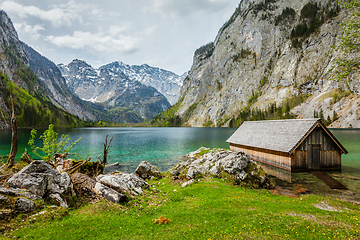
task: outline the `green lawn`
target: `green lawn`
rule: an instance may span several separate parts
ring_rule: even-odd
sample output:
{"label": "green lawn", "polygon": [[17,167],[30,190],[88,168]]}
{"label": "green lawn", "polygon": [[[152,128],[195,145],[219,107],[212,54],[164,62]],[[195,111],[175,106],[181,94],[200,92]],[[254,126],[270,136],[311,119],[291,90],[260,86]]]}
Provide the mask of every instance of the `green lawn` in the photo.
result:
{"label": "green lawn", "polygon": [[[231,185],[224,179],[202,179],[202,181],[184,188],[177,184],[171,182],[167,179],[156,181],[149,181],[157,190],[146,191],[143,196],[124,205],[115,204],[104,201],[87,205],[75,210],[58,210],[39,216],[31,222],[27,220],[23,221],[24,226],[12,232],[9,237],[25,239],[360,239],[360,234],[360,206],[342,201],[313,195],[306,195],[299,198],[291,198],[279,195],[275,195],[266,190],[257,190]],[[153,220],[161,216],[171,219],[172,223],[163,225],[153,223]],[[338,211],[329,211],[316,208],[314,204],[331,206]],[[20,215],[17,222],[22,222]]]}

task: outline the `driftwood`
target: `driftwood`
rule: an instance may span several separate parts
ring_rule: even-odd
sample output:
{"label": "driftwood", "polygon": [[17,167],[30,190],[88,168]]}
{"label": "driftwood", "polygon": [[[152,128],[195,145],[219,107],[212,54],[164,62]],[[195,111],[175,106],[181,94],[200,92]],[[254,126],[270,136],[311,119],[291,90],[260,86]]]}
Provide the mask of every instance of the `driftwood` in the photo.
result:
{"label": "driftwood", "polygon": [[91,157],[89,157],[89,158],[82,162],[66,170],[66,172],[69,174],[71,174],[76,173],[74,172],[86,163],[91,160]]}
{"label": "driftwood", "polygon": [[25,151],[21,158],[21,162],[24,162],[29,164],[33,161],[28,153],[26,148],[25,147]]}
{"label": "driftwood", "polygon": [[111,138],[109,142],[108,141],[108,136],[107,134],[105,141],[104,145],[103,143],[104,147],[103,154],[103,159],[101,160],[99,156],[100,163],[103,165],[106,165],[107,163],[107,155],[108,155],[112,140],[113,140],[113,137]]}
{"label": "driftwood", "polygon": [[0,182],[2,182],[10,178],[13,174],[8,174],[4,175],[0,175]]}
{"label": "driftwood", "polygon": [[12,113],[11,122],[12,136],[12,140],[11,149],[9,157],[7,161],[7,166],[11,166],[15,165],[15,157],[17,152],[18,144],[18,132],[17,119],[15,113],[13,100],[12,95],[11,93],[10,96],[12,104]]}

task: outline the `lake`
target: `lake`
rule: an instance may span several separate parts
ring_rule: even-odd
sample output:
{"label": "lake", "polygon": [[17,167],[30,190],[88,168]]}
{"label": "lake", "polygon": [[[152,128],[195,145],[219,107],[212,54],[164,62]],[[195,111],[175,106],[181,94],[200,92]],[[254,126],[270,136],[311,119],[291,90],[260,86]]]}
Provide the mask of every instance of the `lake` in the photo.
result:
{"label": "lake", "polygon": [[[84,158],[89,154],[92,159],[96,160],[98,156],[102,154],[103,146],[106,136],[113,137],[108,162],[111,163],[119,162],[121,166],[119,170],[127,172],[133,172],[139,163],[144,160],[148,161],[159,167],[161,171],[166,171],[182,160],[182,156],[203,146],[213,148],[229,148],[229,144],[225,142],[236,129],[234,128],[79,128],[77,129],[57,129],[58,135],[65,134],[70,136],[73,141],[82,137],[79,143],[75,145],[71,152],[76,153]],[[360,129],[331,129],[331,131],[348,151],[348,154],[342,156],[342,173],[350,174],[360,178]],[[6,155],[10,152],[11,134],[11,130],[0,130],[0,156]],[[19,129],[19,146],[18,157],[20,157],[24,150],[30,137],[30,130]],[[38,137],[44,131],[39,130]],[[36,159],[37,155],[32,156]],[[40,144],[40,140],[36,143]]]}
{"label": "lake", "polygon": [[[133,172],[141,161],[146,160],[159,167],[160,171],[167,171],[180,161],[182,156],[203,146],[214,148],[229,148],[229,144],[224,141],[236,130],[229,128],[79,128],[75,129],[56,129],[59,135],[66,134],[74,141],[81,137],[80,142],[74,146],[71,152],[76,153],[84,158],[89,154],[92,160],[96,160],[103,151],[103,144],[107,135],[114,138],[111,145],[108,162],[111,163],[119,162],[121,165],[119,170],[127,172]],[[0,130],[0,156],[9,154],[11,145],[11,130]],[[20,158],[26,147],[30,137],[30,130],[19,129],[19,144],[18,157]],[[38,137],[44,131],[38,130]],[[37,141],[40,147],[41,141]],[[32,157],[37,158],[34,154]]]}

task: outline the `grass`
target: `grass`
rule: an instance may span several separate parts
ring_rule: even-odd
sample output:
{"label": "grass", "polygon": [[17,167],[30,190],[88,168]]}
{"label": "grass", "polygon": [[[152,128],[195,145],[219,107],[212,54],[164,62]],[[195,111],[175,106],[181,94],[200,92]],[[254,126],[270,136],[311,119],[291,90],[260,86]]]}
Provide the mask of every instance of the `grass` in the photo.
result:
{"label": "grass", "polygon": [[[305,195],[299,198],[290,198],[279,195],[274,195],[267,190],[258,190],[240,187],[229,184],[226,179],[206,179],[184,188],[166,178],[161,180],[148,182],[152,185],[151,190],[144,192],[143,196],[131,201],[125,205],[121,205],[103,201],[93,204],[89,204],[78,209],[70,211],[60,209],[50,213],[42,215],[35,220],[21,222],[21,215],[16,222],[24,225],[6,236],[23,239],[96,239],[358,239],[360,235],[359,223],[360,210],[359,206],[342,201],[314,195]],[[313,206],[321,201],[342,210],[337,212],[325,211]],[[153,219],[159,219],[160,215],[171,220],[171,224],[160,224],[153,223]]]}

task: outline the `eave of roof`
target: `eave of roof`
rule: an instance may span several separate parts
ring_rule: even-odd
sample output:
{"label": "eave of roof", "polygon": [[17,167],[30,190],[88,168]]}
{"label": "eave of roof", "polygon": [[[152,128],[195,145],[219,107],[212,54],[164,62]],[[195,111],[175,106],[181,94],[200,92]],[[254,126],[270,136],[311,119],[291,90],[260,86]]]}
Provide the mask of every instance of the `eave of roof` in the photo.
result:
{"label": "eave of roof", "polygon": [[343,147],[326,127],[322,124],[320,119],[292,119],[290,120],[276,120],[260,121],[244,122],[227,141],[227,142],[245,146],[253,147],[293,154],[297,148],[311,133],[318,126],[322,127],[324,130],[345,155],[348,151]]}

